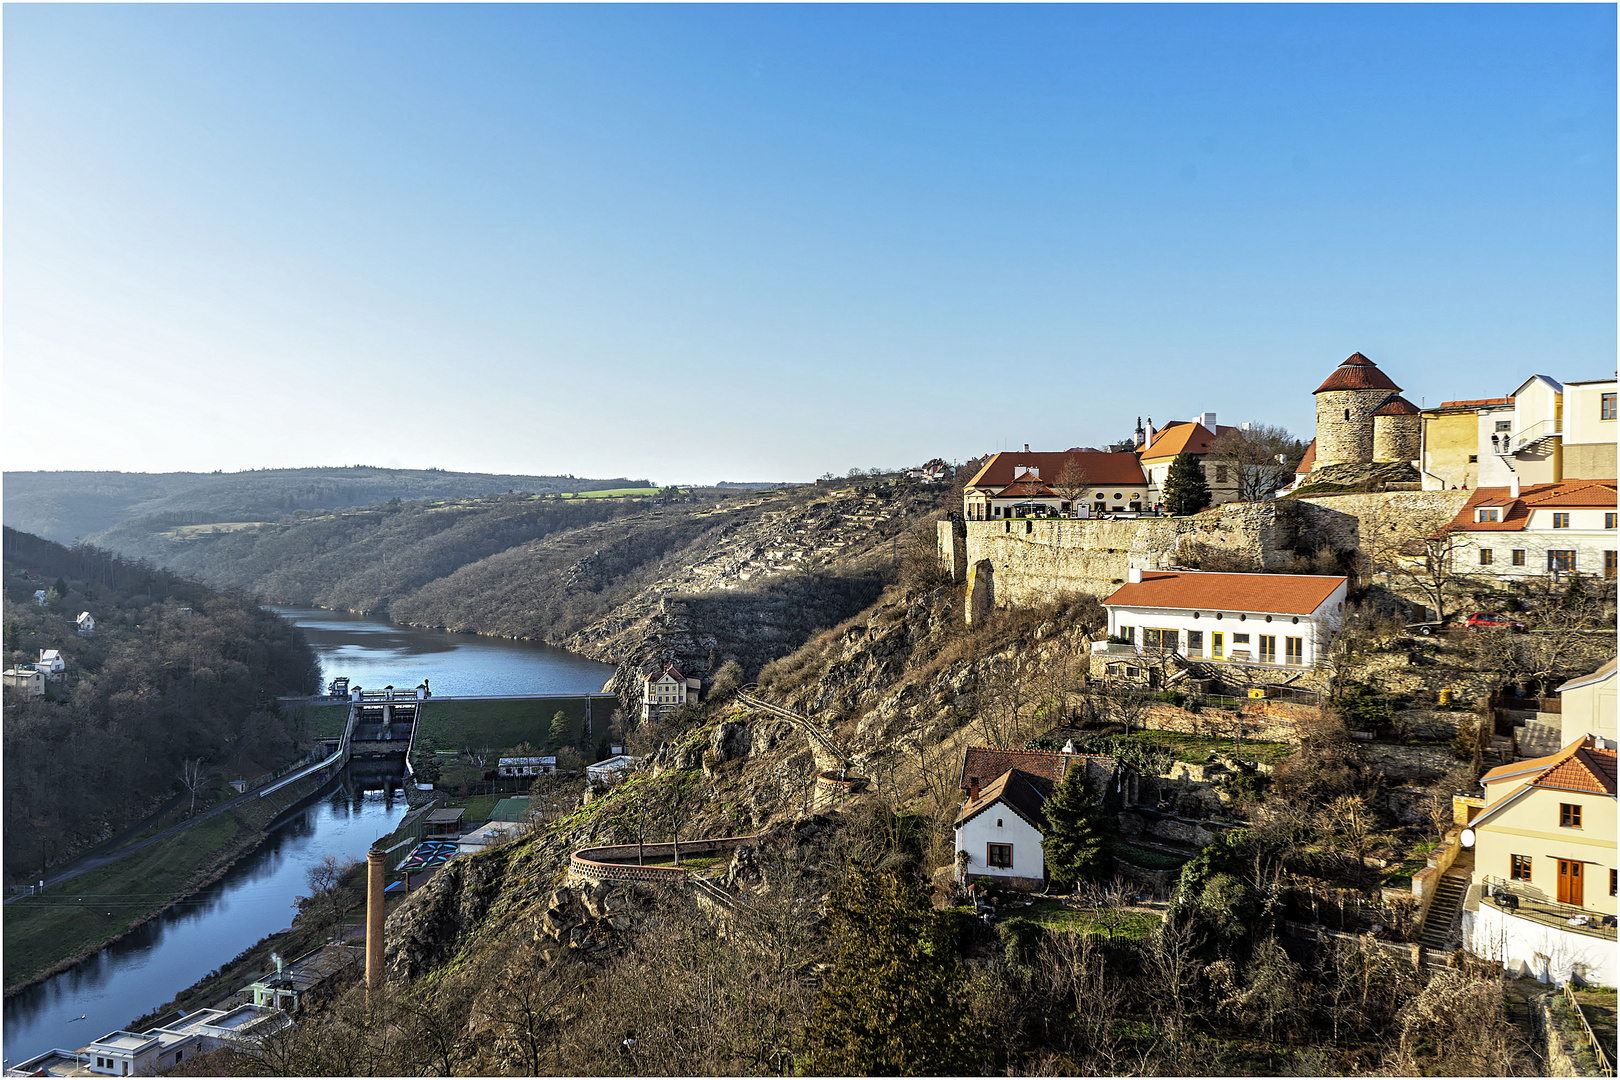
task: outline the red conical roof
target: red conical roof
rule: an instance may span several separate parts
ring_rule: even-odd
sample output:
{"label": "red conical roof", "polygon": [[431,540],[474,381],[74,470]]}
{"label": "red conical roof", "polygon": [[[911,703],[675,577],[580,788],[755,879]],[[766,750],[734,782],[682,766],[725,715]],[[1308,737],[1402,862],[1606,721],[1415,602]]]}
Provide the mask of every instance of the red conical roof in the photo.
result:
{"label": "red conical roof", "polygon": [[1420,415],[1420,410],[1398,394],[1392,394],[1384,402],[1372,415],[1383,416]]}
{"label": "red conical roof", "polygon": [[1356,390],[1381,389],[1399,392],[1400,388],[1371,361],[1357,351],[1344,361],[1314,393],[1342,390]]}

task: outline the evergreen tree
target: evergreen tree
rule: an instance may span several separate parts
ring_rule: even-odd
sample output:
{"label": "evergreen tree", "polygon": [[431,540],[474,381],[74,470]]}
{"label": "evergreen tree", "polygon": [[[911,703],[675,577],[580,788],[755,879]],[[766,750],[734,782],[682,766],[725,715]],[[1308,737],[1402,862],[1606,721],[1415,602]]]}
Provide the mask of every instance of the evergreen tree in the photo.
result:
{"label": "evergreen tree", "polygon": [[823,982],[805,1038],[804,1072],[810,1075],[962,1075],[977,1070],[978,1031],[966,1005],[966,973],[957,960],[953,936],[942,916],[933,911],[921,888],[896,872],[861,868],[833,897],[827,911],[833,942],[833,968]]}
{"label": "evergreen tree", "polygon": [[1047,826],[1042,844],[1047,869],[1054,882],[1071,887],[1088,878],[1097,876],[1109,866],[1110,831],[1107,827],[1108,811],[1096,791],[1087,784],[1084,767],[1076,767],[1069,770],[1044,807]]}
{"label": "evergreen tree", "polygon": [[1167,474],[1163,491],[1163,501],[1166,512],[1176,515],[1184,515],[1194,513],[1210,505],[1211,493],[1201,465],[1194,454],[1183,452],[1172,461]]}
{"label": "evergreen tree", "polygon": [[559,709],[554,715],[550,724],[548,744],[550,749],[554,751],[571,744],[571,725],[565,712]]}

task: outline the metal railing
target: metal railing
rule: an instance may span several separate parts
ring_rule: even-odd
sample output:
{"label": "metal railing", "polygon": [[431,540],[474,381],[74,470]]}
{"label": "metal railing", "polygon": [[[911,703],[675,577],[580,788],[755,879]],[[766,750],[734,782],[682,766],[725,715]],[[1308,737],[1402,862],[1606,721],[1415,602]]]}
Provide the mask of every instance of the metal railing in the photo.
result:
{"label": "metal railing", "polygon": [[[1603,924],[1606,917],[1603,913],[1549,899],[1537,891],[1488,874],[1483,880],[1487,893],[1493,898],[1500,896],[1511,896],[1517,903],[1503,908],[1507,913],[1572,932],[1613,941],[1617,939],[1616,926]],[[1574,918],[1585,918],[1586,923],[1571,923]]]}
{"label": "metal railing", "polygon": [[1502,440],[1499,454],[1517,452],[1541,440],[1562,434],[1562,418],[1554,418],[1540,421]]}
{"label": "metal railing", "polygon": [[1581,1005],[1574,993],[1573,981],[1569,980],[1563,983],[1563,992],[1580,1023],[1582,1037],[1591,1048],[1597,1060],[1599,1070],[1606,1076],[1614,1076],[1615,1072],[1606,1048],[1600,1043],[1586,1019]]}

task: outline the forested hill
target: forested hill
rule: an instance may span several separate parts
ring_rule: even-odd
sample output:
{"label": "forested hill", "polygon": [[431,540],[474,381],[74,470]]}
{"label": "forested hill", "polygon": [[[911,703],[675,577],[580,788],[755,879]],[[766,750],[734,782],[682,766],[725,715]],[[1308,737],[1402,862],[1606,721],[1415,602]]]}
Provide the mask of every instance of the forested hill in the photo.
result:
{"label": "forested hill", "polygon": [[64,544],[93,535],[130,519],[153,518],[170,525],[273,520],[299,510],[329,510],[399,499],[450,498],[513,491],[535,493],[576,492],[648,486],[644,480],[466,473],[353,466],[349,467],[252,470],[232,473],[132,473],[105,471],[6,472],[3,511],[9,525]]}
{"label": "forested hill", "polygon": [[[3,750],[6,885],[58,864],[144,818],[181,788],[184,762],[201,760],[199,807],[207,804],[222,779],[256,776],[296,759],[302,750],[275,710],[276,695],[312,692],[320,682],[315,657],[298,630],[239,593],[229,594],[92,549],[69,549],[7,527],[4,531],[4,661],[6,668],[37,662],[42,649],[59,649],[67,666],[60,681],[48,684],[48,697],[23,702],[6,689]],[[79,636],[75,618],[87,610],[96,620],[93,634]],[[35,591],[46,591],[47,604],[36,604]]]}

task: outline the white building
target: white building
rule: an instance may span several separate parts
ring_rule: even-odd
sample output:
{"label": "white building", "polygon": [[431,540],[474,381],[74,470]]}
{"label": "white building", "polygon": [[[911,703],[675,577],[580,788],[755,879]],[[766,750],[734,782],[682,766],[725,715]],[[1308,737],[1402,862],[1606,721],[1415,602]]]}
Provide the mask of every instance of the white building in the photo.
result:
{"label": "white building", "polygon": [[1042,842],[1043,807],[1052,790],[1051,782],[1015,768],[1002,773],[982,789],[974,789],[954,822],[959,880],[966,881],[983,876],[1013,887],[1039,889],[1045,884],[1045,869]]}
{"label": "white building", "polygon": [[80,636],[88,636],[94,632],[95,624],[95,619],[89,612],[85,611],[80,613],[76,620],[77,624],[77,631]]}
{"label": "white building", "polygon": [[1616,676],[1617,661],[1612,659],[1595,672],[1566,682],[1556,689],[1560,699],[1561,744],[1566,745],[1587,734],[1601,736],[1612,746],[1620,735],[1617,731]]}
{"label": "white building", "polygon": [[643,721],[650,720],[654,715],[677,708],[683,704],[697,704],[701,680],[685,676],[677,664],[671,663],[658,672],[646,674],[643,681],[642,716]]}
{"label": "white building", "polygon": [[1590,578],[1615,579],[1620,568],[1618,561],[1616,482],[1611,480],[1580,480],[1524,486],[1515,481],[1504,487],[1482,487],[1476,490],[1445,530],[1457,539],[1452,552],[1452,572],[1515,579],[1579,573]]}
{"label": "white building", "polygon": [[38,606],[45,606],[47,602],[47,590],[36,590],[33,595],[35,601]]}
{"label": "white building", "polygon": [[56,682],[65,671],[65,660],[58,649],[48,649],[39,651],[39,662],[35,665],[37,669],[45,673],[46,678]]}
{"label": "white building", "polygon": [[500,777],[530,777],[555,774],[557,767],[557,760],[555,756],[524,756],[520,757],[501,757],[498,761],[497,772]]}
{"label": "white building", "polygon": [[1172,654],[1198,661],[1301,669],[1310,668],[1338,628],[1346,603],[1347,577],[1315,575],[1208,573],[1192,571],[1146,571],[1131,569],[1126,583],[1102,602],[1108,615],[1109,641],[1093,643],[1094,655],[1109,657],[1109,667],[1129,665],[1129,657],[1167,657]]}
{"label": "white building", "polygon": [[637,759],[629,755],[619,754],[587,766],[587,775],[591,780],[611,784],[622,778],[624,774],[634,768]]}

